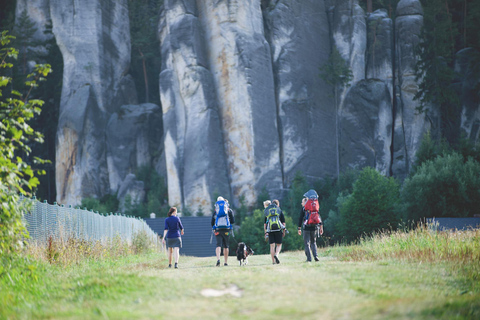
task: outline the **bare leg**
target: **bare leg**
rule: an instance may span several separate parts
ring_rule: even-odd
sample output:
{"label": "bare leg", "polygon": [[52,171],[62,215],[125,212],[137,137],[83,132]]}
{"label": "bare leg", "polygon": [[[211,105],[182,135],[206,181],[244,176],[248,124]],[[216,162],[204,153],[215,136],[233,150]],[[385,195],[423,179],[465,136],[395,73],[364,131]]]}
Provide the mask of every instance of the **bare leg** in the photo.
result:
{"label": "bare leg", "polygon": [[175,247],[174,250],[174,257],[175,263],[178,263],[179,259],[179,249],[180,249],[179,247]]}
{"label": "bare leg", "polygon": [[227,263],[229,252],[229,248],[224,248],[224,257],[225,263]]}
{"label": "bare leg", "polygon": [[278,258],[278,256],[281,250],[282,246],[282,244],[277,244],[276,246],[276,250],[275,254]]}
{"label": "bare leg", "polygon": [[270,251],[272,262],[273,263],[275,263],[274,257],[275,255],[275,243],[271,243],[273,244],[270,244]]}
{"label": "bare leg", "polygon": [[216,247],[216,256],[217,260],[220,260],[221,247]]}
{"label": "bare leg", "polygon": [[169,265],[173,264],[172,263],[172,260],[173,248],[168,248],[168,257]]}

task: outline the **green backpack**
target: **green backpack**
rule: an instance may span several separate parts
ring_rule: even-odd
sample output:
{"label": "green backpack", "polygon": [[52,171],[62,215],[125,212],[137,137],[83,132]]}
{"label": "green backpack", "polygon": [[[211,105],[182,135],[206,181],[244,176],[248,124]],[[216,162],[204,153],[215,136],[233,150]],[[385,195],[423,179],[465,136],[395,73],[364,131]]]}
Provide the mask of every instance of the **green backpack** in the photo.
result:
{"label": "green backpack", "polygon": [[264,212],[267,219],[267,232],[271,232],[280,231],[283,229],[283,225],[280,220],[280,209],[276,206],[272,204],[266,208]]}

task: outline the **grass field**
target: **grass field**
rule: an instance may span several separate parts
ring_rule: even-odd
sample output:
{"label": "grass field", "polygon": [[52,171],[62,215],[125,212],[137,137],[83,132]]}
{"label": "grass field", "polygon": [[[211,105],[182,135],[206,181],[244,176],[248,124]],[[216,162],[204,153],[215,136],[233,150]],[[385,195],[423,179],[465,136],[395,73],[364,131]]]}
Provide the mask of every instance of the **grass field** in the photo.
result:
{"label": "grass field", "polygon": [[[287,252],[280,255],[281,265],[272,265],[269,255],[253,255],[246,266],[239,267],[234,256],[230,258],[228,267],[214,267],[215,258],[181,257],[178,270],[167,268],[165,253],[133,255],[99,261],[87,261],[69,266],[53,265],[35,260],[31,268],[1,278],[0,319],[251,319],[480,319],[480,308],[479,261],[446,259],[405,259],[392,255],[385,255],[386,249],[373,249],[366,242],[359,246],[326,248],[321,251],[320,262],[305,263],[304,252]],[[383,257],[376,257],[372,252],[382,253]],[[478,234],[472,238],[478,241]],[[37,277],[38,281],[30,280]],[[30,269],[35,269],[28,275]]]}

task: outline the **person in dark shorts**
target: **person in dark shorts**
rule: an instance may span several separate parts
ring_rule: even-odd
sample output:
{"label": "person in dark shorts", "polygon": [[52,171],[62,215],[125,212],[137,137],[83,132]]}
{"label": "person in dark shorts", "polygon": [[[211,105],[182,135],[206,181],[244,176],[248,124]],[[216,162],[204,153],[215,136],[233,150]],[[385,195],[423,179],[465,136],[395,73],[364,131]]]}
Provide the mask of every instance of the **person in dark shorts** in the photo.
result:
{"label": "person in dark shorts", "polygon": [[233,227],[233,223],[235,223],[233,210],[229,208],[228,200],[224,199],[223,197],[219,196],[215,205],[215,209],[212,215],[211,223],[213,231],[215,235],[216,243],[216,249],[215,251],[217,260],[216,265],[217,267],[220,266],[220,258],[221,250],[223,247],[224,261],[224,266],[228,266],[229,244],[229,240]]}
{"label": "person in dark shorts", "polygon": [[307,259],[306,262],[312,262],[312,254],[315,261],[319,261],[317,253],[317,248],[316,241],[318,234],[323,235],[323,225],[321,219],[319,225],[314,225],[310,226],[305,224],[305,211],[304,207],[308,199],[303,197],[302,201],[302,205],[299,217],[298,226],[298,235],[302,235],[302,227],[303,229],[303,234],[304,246],[305,254]]}
{"label": "person in dark shorts", "polygon": [[165,220],[165,225],[163,237],[163,243],[166,244],[168,251],[169,268],[173,267],[172,266],[172,254],[175,261],[175,268],[178,268],[179,255],[179,251],[182,246],[182,241],[181,237],[184,233],[184,229],[180,219],[177,216],[177,207],[171,207],[168,213],[168,216]]}
{"label": "person in dark shorts", "polygon": [[270,252],[273,264],[280,264],[278,257],[282,247],[282,241],[285,234],[285,219],[284,215],[279,206],[279,200],[273,200],[268,206],[268,201],[263,202],[266,207],[264,211],[265,216],[264,229],[265,234],[268,239],[270,247]]}

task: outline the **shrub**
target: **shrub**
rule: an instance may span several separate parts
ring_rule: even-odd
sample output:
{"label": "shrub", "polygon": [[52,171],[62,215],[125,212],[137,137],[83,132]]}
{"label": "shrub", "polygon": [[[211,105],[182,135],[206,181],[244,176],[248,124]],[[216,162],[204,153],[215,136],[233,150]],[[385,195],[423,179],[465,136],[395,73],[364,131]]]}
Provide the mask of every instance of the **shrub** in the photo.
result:
{"label": "shrub", "polygon": [[[256,209],[253,214],[245,218],[241,226],[236,232],[236,240],[239,242],[244,242],[254,250],[256,254],[267,254],[271,251],[268,243],[265,239],[263,229],[265,218],[263,210]],[[286,235],[283,241],[282,251],[295,250],[300,250],[303,246],[303,239],[296,234],[296,220],[284,212],[286,225],[290,232],[290,233]]]}
{"label": "shrub", "polygon": [[[13,48],[6,47],[15,37],[9,36],[7,31],[2,31],[0,35],[0,255],[8,254],[17,250],[23,245],[22,241],[27,233],[22,222],[22,212],[27,210],[28,202],[19,202],[19,195],[31,196],[34,188],[38,186],[39,181],[36,175],[45,173],[45,170],[37,170],[25,161],[32,151],[31,146],[36,142],[43,143],[43,137],[41,133],[34,130],[29,124],[36,115],[40,114],[43,101],[30,97],[38,85],[37,82],[45,80],[46,75],[51,72],[50,65],[36,65],[33,72],[26,76],[25,86],[26,90],[23,95],[19,90],[24,90],[18,86],[13,86],[13,79],[8,76],[12,74],[9,69],[13,67],[10,59],[17,59],[18,51]],[[42,164],[47,161],[34,157],[34,164]]]}
{"label": "shrub", "polygon": [[401,196],[403,204],[402,209],[404,215],[410,219],[416,221],[425,217],[464,217],[471,216],[479,210],[480,204],[480,163],[470,158],[465,162],[463,157],[459,153],[446,154],[448,155],[439,156],[433,160],[427,161],[419,167],[416,173],[411,177],[405,180]]}
{"label": "shrub", "polygon": [[386,178],[373,168],[367,167],[362,170],[358,179],[354,184],[352,194],[346,197],[345,201],[340,208],[340,220],[337,226],[342,236],[348,241],[354,240],[365,234],[371,234],[372,232],[384,229],[395,228],[400,221],[397,211],[397,207],[399,196],[399,184],[392,178]]}

